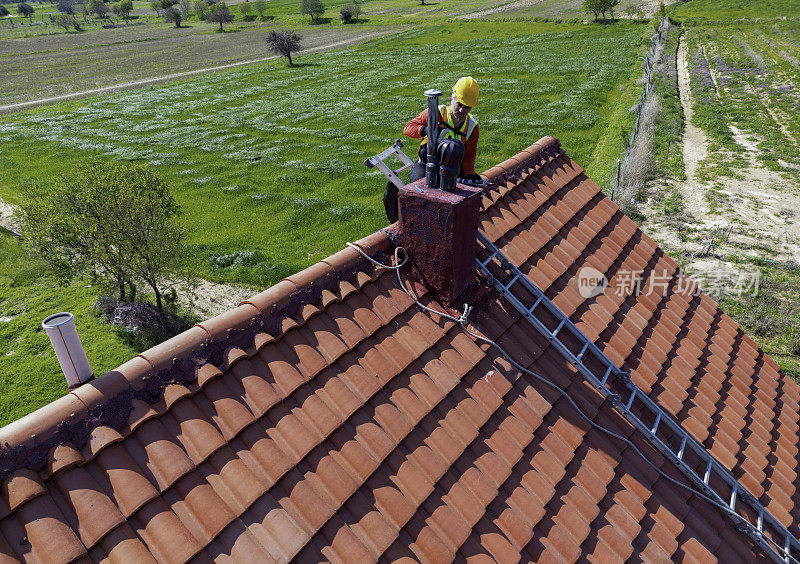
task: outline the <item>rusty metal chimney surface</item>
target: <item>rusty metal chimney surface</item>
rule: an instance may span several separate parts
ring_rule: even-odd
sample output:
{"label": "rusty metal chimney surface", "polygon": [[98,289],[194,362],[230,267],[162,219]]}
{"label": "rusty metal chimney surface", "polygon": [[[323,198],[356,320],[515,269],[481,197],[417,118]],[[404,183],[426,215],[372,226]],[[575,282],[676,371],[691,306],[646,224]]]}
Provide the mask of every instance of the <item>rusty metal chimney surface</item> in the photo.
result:
{"label": "rusty metal chimney surface", "polygon": [[442,302],[457,308],[461,307],[475,279],[475,269],[474,262],[477,251],[477,233],[482,189],[457,183],[451,192],[428,188],[422,179],[403,187],[399,190],[400,230],[397,242],[407,250],[412,266],[412,274],[433,291]]}

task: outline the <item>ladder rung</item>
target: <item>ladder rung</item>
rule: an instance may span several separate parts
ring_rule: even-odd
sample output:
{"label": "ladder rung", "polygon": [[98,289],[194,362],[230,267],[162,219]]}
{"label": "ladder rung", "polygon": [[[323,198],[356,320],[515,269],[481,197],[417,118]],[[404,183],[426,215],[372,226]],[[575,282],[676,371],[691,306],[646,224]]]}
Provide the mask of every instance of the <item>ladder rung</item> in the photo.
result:
{"label": "ladder rung", "polygon": [[540,296],[534,303],[532,307],[528,309],[528,313],[533,315],[533,311],[539,306],[542,301],[542,299]]}
{"label": "ladder rung", "polygon": [[703,481],[706,485],[709,485],[710,481],[711,472],[712,466],[712,461],[713,460],[709,459],[705,472],[704,476]]}
{"label": "ladder rung", "polygon": [[626,404],[626,410],[630,411],[631,408],[634,400],[637,394],[637,390],[638,389],[634,388],[628,401]]}
{"label": "ladder rung", "polygon": [[757,529],[759,532],[763,531],[763,513],[764,513],[763,509],[760,509],[758,513],[757,524]]}
{"label": "ladder rung", "polygon": [[510,287],[519,280],[519,275],[515,274],[512,278],[510,282],[506,285],[503,286],[506,292],[509,292]]}
{"label": "ladder rung", "polygon": [[489,263],[497,256],[497,252],[492,252],[489,256],[484,262],[480,262],[481,267],[486,268]]}
{"label": "ladder rung", "polygon": [[611,372],[613,368],[613,366],[608,366],[608,367],[601,381],[602,386],[603,385],[604,387],[606,383]]}
{"label": "ladder rung", "polygon": [[554,337],[555,338],[558,333],[565,324],[566,320],[567,319],[562,319],[561,321],[555,330],[551,333],[552,337]]}
{"label": "ladder rung", "polygon": [[685,434],[682,438],[681,444],[679,448],[678,454],[677,456],[679,460],[682,460],[685,451],[685,447],[687,443],[687,437]]}
{"label": "ladder rung", "polygon": [[579,360],[583,359],[582,358],[589,346],[589,343],[588,338],[587,340],[579,353],[576,358]]}
{"label": "ladder rung", "polygon": [[659,425],[661,418],[661,413],[660,411],[656,413],[656,417],[653,425],[650,431],[654,435],[655,435]]}

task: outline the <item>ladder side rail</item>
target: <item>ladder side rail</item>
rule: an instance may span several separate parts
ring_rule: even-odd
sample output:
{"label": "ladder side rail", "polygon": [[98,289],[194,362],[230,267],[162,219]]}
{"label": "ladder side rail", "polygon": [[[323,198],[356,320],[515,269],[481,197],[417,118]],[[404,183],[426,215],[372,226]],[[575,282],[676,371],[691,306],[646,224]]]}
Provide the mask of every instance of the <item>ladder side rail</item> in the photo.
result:
{"label": "ladder side rail", "polygon": [[398,139],[393,145],[376,155],[365,160],[363,164],[369,168],[376,166],[377,162],[386,160],[389,157],[396,154],[400,160],[405,164],[412,164],[411,161],[404,153],[401,149],[403,146],[402,142]]}
{"label": "ladder side rail", "polygon": [[[412,167],[414,163],[402,150],[403,145],[402,141],[398,139],[392,146],[378,154],[365,160],[363,164],[369,168],[377,167],[396,187],[400,188],[406,185],[399,177],[398,174]],[[393,154],[404,164],[399,169],[393,170],[383,162]]]}
{"label": "ladder side rail", "polygon": [[[651,413],[657,422],[652,427],[646,424],[621,401],[613,401],[614,408],[648,439],[653,446],[674,463],[702,492],[723,505],[729,506],[732,504],[710,486],[710,472],[714,472],[732,489],[732,500],[740,499],[756,511],[760,524],[763,516],[771,527],[785,538],[785,546],[783,556],[767,541],[747,527],[742,527],[734,516],[727,514],[737,527],[762,548],[777,562],[787,562],[790,549],[800,550],[800,544],[777,519],[764,509],[758,501],[700,444],[627,377],[622,383],[632,392],[630,404],[636,397]],[[476,260],[479,271],[586,379],[605,398],[619,399],[604,383],[608,380],[608,371],[601,382],[568,347],[536,317],[526,307],[510,290],[513,283],[506,286],[488,271],[488,263],[496,257],[502,268],[513,274],[514,282],[520,281],[556,318],[560,320],[559,329],[566,324],[571,333],[584,344],[588,343],[591,351],[616,377],[624,373],[601,351],[533,284],[487,239],[483,233],[479,232],[478,240],[491,254],[490,259],[482,263]],[[677,437],[681,439],[681,446],[677,454],[658,436],[657,430],[664,427],[668,428]],[[700,476],[685,460],[685,450],[687,446],[696,457],[705,464],[706,478]],[[737,514],[739,520],[750,523],[747,519]],[[586,345],[580,354],[585,353]]]}
{"label": "ladder side rail", "polygon": [[406,185],[397,175],[394,171],[392,171],[382,160],[378,160],[372,165],[378,167],[385,176],[399,189]]}
{"label": "ladder side rail", "polygon": [[[539,301],[541,306],[546,308],[550,313],[560,319],[564,319],[568,329],[579,339],[585,344],[589,344],[586,352],[590,352],[596,358],[607,368],[611,368],[613,372],[619,373],[620,370],[597,346],[594,342],[587,338],[561,310],[557,308],[538,286],[530,282],[520,271],[521,279],[527,290],[534,294]],[[500,249],[493,244],[480,230],[478,233],[478,240],[490,253],[491,257],[496,257],[503,256],[503,260],[499,261],[502,267],[505,263],[509,267],[518,271],[514,265],[506,260]]]}
{"label": "ladder side rail", "polygon": [[402,149],[403,145],[402,140],[398,139],[393,146],[394,149],[397,156],[405,166],[404,168],[409,168],[414,164],[411,158],[408,157]]}

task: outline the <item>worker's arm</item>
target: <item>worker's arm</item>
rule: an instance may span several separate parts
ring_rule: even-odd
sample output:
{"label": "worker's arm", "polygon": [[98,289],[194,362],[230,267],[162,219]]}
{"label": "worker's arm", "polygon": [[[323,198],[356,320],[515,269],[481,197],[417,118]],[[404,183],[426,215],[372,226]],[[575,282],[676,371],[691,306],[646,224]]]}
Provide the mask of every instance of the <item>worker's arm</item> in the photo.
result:
{"label": "worker's arm", "polygon": [[475,174],[475,164],[477,153],[477,148],[479,133],[479,127],[477,124],[465,145],[465,154],[462,163],[462,167],[464,175],[467,176],[471,174]]}
{"label": "worker's arm", "polygon": [[427,127],[428,121],[428,110],[426,109],[411,120],[407,122],[403,130],[403,134],[412,138],[421,138],[425,135],[420,130],[421,127]]}

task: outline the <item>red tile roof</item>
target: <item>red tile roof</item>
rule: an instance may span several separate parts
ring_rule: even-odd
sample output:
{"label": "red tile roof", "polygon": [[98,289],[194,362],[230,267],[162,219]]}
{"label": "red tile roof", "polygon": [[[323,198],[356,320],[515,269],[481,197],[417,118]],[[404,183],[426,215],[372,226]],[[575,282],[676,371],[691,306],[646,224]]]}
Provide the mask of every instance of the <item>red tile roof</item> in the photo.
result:
{"label": "red tile roof", "polygon": [[[437,562],[472,556],[500,561],[619,561],[624,559],[747,562],[764,558],[715,508],[654,472],[630,447],[592,429],[560,395],[513,369],[505,358],[443,318],[423,312],[400,289],[392,272],[374,268],[353,249],[345,249],[218,317],[156,347],[38,411],[1,429],[0,556],[27,561],[64,562],[83,557],[99,561],[285,561],[293,558],[359,561],[408,558]],[[616,363],[631,371],[633,380],[709,449],[795,536],[799,534],[798,415],[799,387],[705,294],[690,296],[674,290],[684,278],[677,265],[609,201],[550,137],[487,172],[500,187],[485,198],[481,229]],[[499,342],[517,361],[565,388],[592,420],[629,438],[668,475],[683,481],[682,475],[664,459],[579,376],[565,359],[502,299],[489,295],[472,313],[470,327]],[[645,282],[666,272],[668,292],[580,297],[575,275],[582,266],[594,266],[614,283],[627,270],[641,270]],[[389,235],[381,231],[357,243],[367,253],[388,262]],[[423,303],[439,308],[420,285],[414,285]]]}

